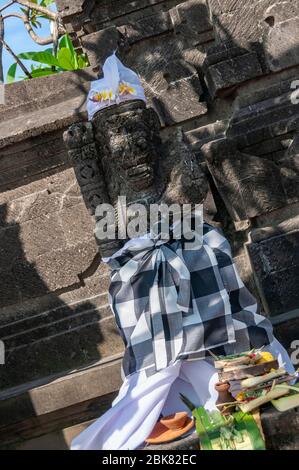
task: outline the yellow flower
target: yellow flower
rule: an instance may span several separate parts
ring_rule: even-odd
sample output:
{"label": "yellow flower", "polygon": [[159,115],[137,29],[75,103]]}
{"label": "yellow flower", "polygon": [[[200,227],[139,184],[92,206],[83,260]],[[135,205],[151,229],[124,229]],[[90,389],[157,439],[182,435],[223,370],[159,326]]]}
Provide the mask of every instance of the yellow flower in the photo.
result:
{"label": "yellow flower", "polygon": [[121,82],[119,85],[119,94],[122,95],[132,94],[132,95],[136,94],[136,90],[127,83],[125,82]]}
{"label": "yellow flower", "polygon": [[102,92],[98,92],[93,95],[90,99],[92,101],[96,102],[100,102],[109,100],[113,99],[113,94],[112,89],[108,90],[103,90]]}
{"label": "yellow flower", "polygon": [[101,93],[96,93],[94,94],[90,97],[91,102],[92,101],[95,102],[100,102],[102,101],[102,97]]}
{"label": "yellow flower", "polygon": [[236,400],[239,401],[243,401],[244,399],[244,394],[243,392],[239,392],[236,396]]}
{"label": "yellow flower", "polygon": [[261,357],[257,362],[258,365],[263,363],[273,361],[275,359],[271,353],[267,352],[260,352]]}
{"label": "yellow flower", "polygon": [[112,90],[111,89],[109,90],[104,90],[102,93],[103,99],[104,101],[109,100],[111,100],[113,96]]}

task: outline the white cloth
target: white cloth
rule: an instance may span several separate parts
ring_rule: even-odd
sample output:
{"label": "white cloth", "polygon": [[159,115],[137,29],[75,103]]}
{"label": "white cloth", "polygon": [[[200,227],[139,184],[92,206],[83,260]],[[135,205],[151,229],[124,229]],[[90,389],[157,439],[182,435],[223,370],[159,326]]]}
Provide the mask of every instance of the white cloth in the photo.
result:
{"label": "white cloth", "polygon": [[[197,406],[203,405],[209,411],[216,409],[217,392],[214,387],[218,380],[218,374],[212,364],[207,360],[197,360],[193,361],[180,361],[149,377],[145,376],[142,372],[136,373],[125,379],[118,396],[113,403],[112,408],[74,439],[71,446],[71,450],[133,450],[141,446],[153,429],[161,414],[165,416],[180,411],[189,411],[181,401],[179,394],[182,393],[187,397]],[[287,353],[276,339],[271,344],[264,348],[278,358],[280,366],[284,366],[289,373],[293,373],[294,369]]]}
{"label": "white cloth", "polygon": [[126,101],[133,100],[143,100],[146,104],[146,100],[143,88],[140,80],[137,74],[128,68],[124,66],[114,53],[106,59],[106,60],[103,66],[103,78],[91,82],[91,85],[87,100],[87,109],[89,121],[93,119],[93,115],[104,108]]}

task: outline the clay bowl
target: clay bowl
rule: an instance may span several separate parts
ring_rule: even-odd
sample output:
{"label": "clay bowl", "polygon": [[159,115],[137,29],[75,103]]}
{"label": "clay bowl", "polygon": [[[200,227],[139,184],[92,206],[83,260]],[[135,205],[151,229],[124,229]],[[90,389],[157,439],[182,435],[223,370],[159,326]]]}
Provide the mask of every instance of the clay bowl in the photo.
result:
{"label": "clay bowl", "polygon": [[175,430],[178,429],[183,428],[185,424],[188,417],[188,413],[186,412],[179,412],[161,419],[160,421],[163,425],[169,429]]}

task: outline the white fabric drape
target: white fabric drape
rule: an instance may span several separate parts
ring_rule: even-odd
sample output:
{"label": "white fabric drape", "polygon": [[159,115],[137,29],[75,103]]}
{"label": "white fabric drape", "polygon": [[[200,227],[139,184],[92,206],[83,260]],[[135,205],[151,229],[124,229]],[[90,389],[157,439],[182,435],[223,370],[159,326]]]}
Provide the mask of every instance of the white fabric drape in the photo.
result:
{"label": "white fabric drape", "polygon": [[[215,409],[217,394],[214,387],[218,380],[218,375],[212,364],[206,360],[197,360],[193,361],[179,361],[147,378],[142,372],[136,373],[125,379],[118,396],[109,410],[73,440],[71,450],[133,450],[141,446],[152,430],[162,413],[165,416],[180,411],[188,411],[180,399],[179,393],[183,393],[197,406],[203,405],[209,411]],[[264,348],[278,358],[280,366],[284,366],[289,373],[293,373],[294,369],[287,353],[276,339],[269,346]]]}

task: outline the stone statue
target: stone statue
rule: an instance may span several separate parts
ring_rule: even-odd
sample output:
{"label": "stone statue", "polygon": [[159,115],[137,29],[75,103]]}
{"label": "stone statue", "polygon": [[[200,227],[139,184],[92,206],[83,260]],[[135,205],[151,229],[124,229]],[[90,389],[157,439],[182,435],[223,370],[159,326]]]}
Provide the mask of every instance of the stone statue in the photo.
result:
{"label": "stone statue", "polygon": [[[109,107],[96,113],[92,122],[85,122],[72,125],[64,134],[64,140],[80,186],[85,203],[93,216],[97,206],[102,203],[111,203],[116,209],[119,196],[126,196],[127,207],[138,202],[147,206],[154,203],[177,204],[200,204],[204,199],[208,190],[208,183],[200,163],[184,140],[182,130],[178,131],[176,136],[163,142],[160,137],[160,125],[158,117],[153,109],[147,108],[143,102],[136,100]],[[124,242],[116,237],[116,240],[97,240],[102,257],[107,257],[121,247]]]}

